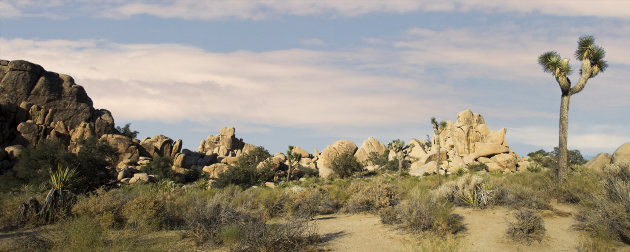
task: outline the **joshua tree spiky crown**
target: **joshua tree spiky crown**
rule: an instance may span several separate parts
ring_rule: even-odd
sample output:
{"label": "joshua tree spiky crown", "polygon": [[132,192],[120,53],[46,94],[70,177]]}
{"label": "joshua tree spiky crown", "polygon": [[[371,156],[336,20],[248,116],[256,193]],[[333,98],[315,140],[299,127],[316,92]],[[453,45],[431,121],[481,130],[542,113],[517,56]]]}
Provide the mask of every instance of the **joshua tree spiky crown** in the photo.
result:
{"label": "joshua tree spiky crown", "polygon": [[566,58],[562,59],[560,55],[555,51],[546,52],[539,56],[538,63],[542,66],[544,71],[552,74],[556,79],[560,85],[563,92],[569,92],[573,94],[577,93],[583,89],[587,80],[596,76],[607,69],[608,65],[604,59],[605,55],[605,51],[601,46],[595,45],[595,40],[593,36],[581,36],[578,41],[578,46],[574,54],[577,60],[583,63],[580,72],[580,79],[578,83],[575,87],[571,88],[571,82],[567,77],[572,71],[572,67],[568,64],[570,59]]}

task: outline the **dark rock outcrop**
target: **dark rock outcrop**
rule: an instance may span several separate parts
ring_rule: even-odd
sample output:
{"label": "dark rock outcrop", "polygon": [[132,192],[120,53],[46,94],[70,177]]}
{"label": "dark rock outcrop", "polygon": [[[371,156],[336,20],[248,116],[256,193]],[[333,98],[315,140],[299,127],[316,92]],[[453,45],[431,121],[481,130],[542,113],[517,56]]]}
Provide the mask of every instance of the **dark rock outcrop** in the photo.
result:
{"label": "dark rock outcrop", "polygon": [[102,109],[95,109],[91,100],[82,86],[76,84],[71,76],[46,71],[39,65],[21,60],[8,61],[0,59],[0,147],[4,147],[17,144],[24,145],[36,144],[40,141],[46,139],[58,139],[68,144],[77,138],[70,137],[77,127],[88,128],[91,134],[83,135],[99,137],[103,135],[115,132],[113,117],[109,111]]}

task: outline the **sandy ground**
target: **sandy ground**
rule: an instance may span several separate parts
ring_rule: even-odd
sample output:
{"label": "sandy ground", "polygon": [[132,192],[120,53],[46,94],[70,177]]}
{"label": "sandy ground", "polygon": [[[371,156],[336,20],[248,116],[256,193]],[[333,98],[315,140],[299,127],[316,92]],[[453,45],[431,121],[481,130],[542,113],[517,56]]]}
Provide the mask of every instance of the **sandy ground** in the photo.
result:
{"label": "sandy ground", "polygon": [[[573,217],[574,209],[565,205],[557,205],[556,211],[542,211],[546,230],[546,238],[541,243],[535,242],[529,245],[514,242],[505,235],[510,222],[514,220],[513,214],[516,210],[503,207],[498,207],[483,210],[466,208],[456,208],[455,213],[460,214],[467,229],[459,235],[463,251],[576,251],[579,244],[579,233],[571,227],[576,223]],[[417,242],[418,238],[392,227],[381,224],[379,216],[369,215],[331,215],[329,216],[321,216],[315,220],[318,228],[318,232],[323,238],[322,248],[334,251],[413,251]]]}
{"label": "sandy ground", "polygon": [[416,239],[412,236],[394,228],[381,224],[379,216],[371,215],[342,215],[336,214],[332,215],[320,216],[313,221],[317,224],[318,232],[322,237],[323,243],[321,246],[324,250],[341,251],[413,251],[413,245]]}
{"label": "sandy ground", "polygon": [[546,236],[541,243],[533,241],[530,245],[518,243],[511,240],[506,234],[510,222],[514,221],[513,213],[517,210],[502,207],[494,207],[496,208],[482,210],[466,208],[456,208],[455,213],[465,216],[463,221],[467,229],[464,233],[463,249],[466,251],[560,251],[576,251],[579,244],[579,233],[571,227],[576,223],[571,212],[561,211],[545,211],[542,213],[546,230]]}

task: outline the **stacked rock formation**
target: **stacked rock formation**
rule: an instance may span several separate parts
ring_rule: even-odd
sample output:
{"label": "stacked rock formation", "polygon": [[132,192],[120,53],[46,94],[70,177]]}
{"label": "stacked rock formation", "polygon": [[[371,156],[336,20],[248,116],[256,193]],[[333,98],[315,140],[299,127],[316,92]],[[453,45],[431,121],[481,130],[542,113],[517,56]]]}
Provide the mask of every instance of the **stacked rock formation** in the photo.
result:
{"label": "stacked rock formation", "polygon": [[[402,154],[389,149],[389,161],[401,157],[411,162],[410,175],[421,176],[427,174],[436,173],[436,163],[440,154],[440,167],[451,173],[466,167],[468,164],[481,163],[487,164],[489,171],[514,172],[520,167],[525,167],[528,163],[522,160],[508,145],[505,140],[506,128],[491,132],[486,125],[484,119],[480,114],[476,114],[469,110],[458,112],[457,121],[448,121],[445,129],[438,137],[434,135],[430,144],[423,140],[413,139],[407,142],[408,148],[404,149]],[[360,148],[350,141],[346,140],[339,140],[326,147],[318,157],[317,166],[320,177],[329,177],[333,175],[331,164],[335,157],[344,152],[350,152],[354,154],[358,161],[366,165],[369,170],[378,168],[366,163],[371,152],[382,154],[387,150],[386,146],[375,139],[371,137],[364,141]],[[437,150],[437,141],[440,141],[441,149]]]}
{"label": "stacked rock formation", "polygon": [[[5,149],[13,145],[10,149],[17,149],[29,145],[37,145],[40,141],[48,139],[57,139],[71,146],[77,146],[79,141],[92,137],[96,137],[115,132],[114,125],[114,120],[109,111],[102,109],[95,109],[91,100],[83,88],[75,83],[72,77],[62,74],[47,71],[39,65],[21,60],[10,61],[0,60],[0,149]],[[0,157],[4,156],[3,168],[11,167],[12,158],[1,154]]]}
{"label": "stacked rock formation", "polygon": [[[447,125],[444,131],[440,134],[439,138],[434,135],[432,140],[431,147],[425,149],[423,144],[416,140],[409,141],[415,143],[412,152],[418,153],[410,160],[413,161],[410,173],[413,175],[422,175],[426,173],[435,173],[437,157],[437,141],[440,141],[441,148],[439,151],[441,166],[449,172],[453,172],[465,167],[466,165],[476,163],[483,163],[487,165],[490,171],[514,172],[518,169],[519,156],[512,150],[509,147],[505,140],[505,135],[507,131],[505,128],[495,131],[490,131],[486,125],[483,116],[474,113],[470,110],[465,110],[458,113],[456,122],[447,121]],[[423,151],[428,154],[418,157]],[[422,148],[417,151],[416,148]]]}

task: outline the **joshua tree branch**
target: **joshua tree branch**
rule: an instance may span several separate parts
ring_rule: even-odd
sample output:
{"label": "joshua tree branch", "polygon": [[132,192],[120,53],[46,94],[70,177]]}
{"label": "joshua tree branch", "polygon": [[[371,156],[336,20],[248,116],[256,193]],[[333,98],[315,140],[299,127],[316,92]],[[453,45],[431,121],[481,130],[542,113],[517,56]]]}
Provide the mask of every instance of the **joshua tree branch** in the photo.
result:
{"label": "joshua tree branch", "polygon": [[591,78],[592,73],[592,69],[591,64],[589,59],[584,59],[582,62],[582,69],[580,78],[578,82],[575,86],[571,88],[570,93],[570,95],[572,95],[580,92],[584,88],[586,84],[588,79]]}

